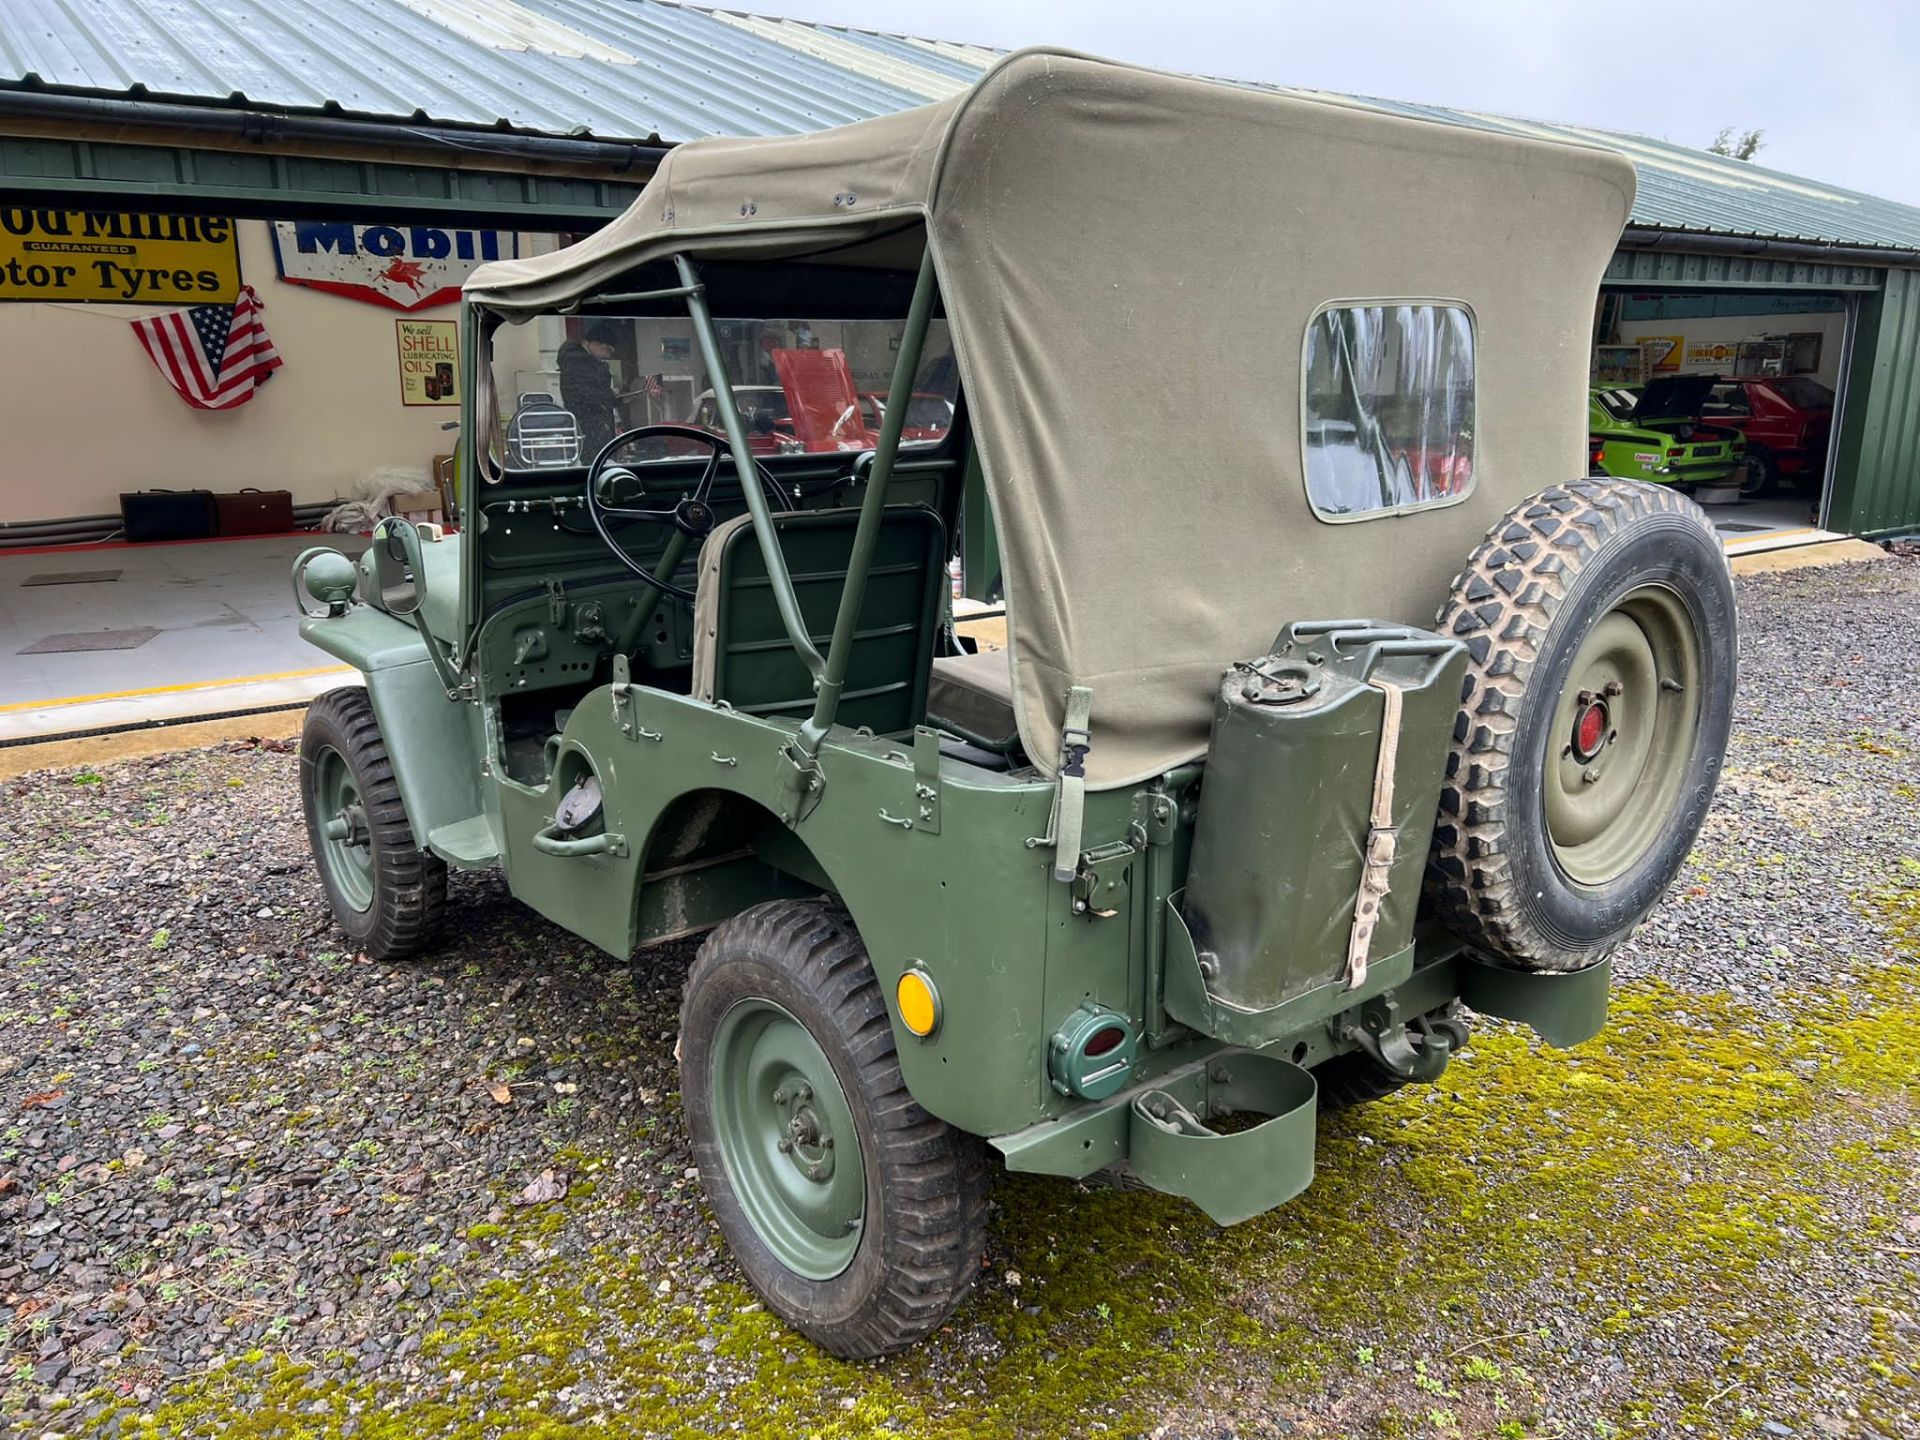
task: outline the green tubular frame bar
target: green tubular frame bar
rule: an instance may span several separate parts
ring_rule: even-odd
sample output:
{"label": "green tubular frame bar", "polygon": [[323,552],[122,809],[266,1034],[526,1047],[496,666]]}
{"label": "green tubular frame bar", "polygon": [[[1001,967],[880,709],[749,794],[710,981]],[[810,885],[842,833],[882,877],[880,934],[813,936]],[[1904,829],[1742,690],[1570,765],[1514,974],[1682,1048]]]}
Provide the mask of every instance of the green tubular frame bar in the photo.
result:
{"label": "green tubular frame bar", "polygon": [[713,382],[714,397],[730,447],[779,614],[794,649],[819,687],[827,664],[811,641],[772,523],[768,502],[734,396],[730,376],[720,351],[717,335],[703,287],[691,262],[685,254],[675,254],[674,261],[683,286],[701,358]]}
{"label": "green tubular frame bar", "polygon": [[834,720],[849,664],[865,590],[880,533],[882,516],[925,343],[937,288],[930,245],[923,253],[867,483],[824,672],[817,678],[815,707],[812,716],[803,724],[798,739],[799,750],[808,757],[815,756]]}
{"label": "green tubular frame bar", "polygon": [[938,290],[930,247],[923,254],[895,367],[876,450],[872,454],[862,506],[827,656],[823,659],[807,631],[773,526],[764,490],[748,444],[705,295],[692,262],[683,254],[673,257],[682,283],[678,293],[684,293],[703,361],[713,381],[714,397],[735,463],[779,613],[793,647],[813,678],[816,696],[813,714],[802,724],[796,744],[801,755],[812,760],[834,722],[855,639],[859,614],[879,537],[881,519]]}

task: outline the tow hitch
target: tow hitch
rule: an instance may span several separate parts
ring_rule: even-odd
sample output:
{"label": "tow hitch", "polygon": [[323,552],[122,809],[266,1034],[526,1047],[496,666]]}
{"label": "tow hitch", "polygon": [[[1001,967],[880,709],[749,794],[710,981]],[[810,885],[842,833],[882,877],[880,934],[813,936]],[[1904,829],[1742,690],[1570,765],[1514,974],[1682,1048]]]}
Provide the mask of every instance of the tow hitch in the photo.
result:
{"label": "tow hitch", "polygon": [[1444,1071],[1453,1055],[1468,1043],[1468,1026],[1456,1018],[1441,1016],[1417,1016],[1405,1023],[1399,1019],[1399,1004],[1391,997],[1383,997],[1364,1006],[1358,1021],[1347,1021],[1338,1031],[1341,1038],[1359,1046],[1384,1073],[1400,1082],[1431,1083]]}

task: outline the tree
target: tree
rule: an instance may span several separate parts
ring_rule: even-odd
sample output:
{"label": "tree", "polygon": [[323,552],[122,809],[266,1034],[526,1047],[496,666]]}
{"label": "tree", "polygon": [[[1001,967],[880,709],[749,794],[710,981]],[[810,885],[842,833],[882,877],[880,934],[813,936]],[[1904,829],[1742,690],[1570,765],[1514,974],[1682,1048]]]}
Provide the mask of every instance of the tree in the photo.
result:
{"label": "tree", "polygon": [[1751,161],[1764,144],[1762,129],[1752,129],[1738,132],[1730,126],[1720,130],[1708,149],[1710,153],[1742,161]]}

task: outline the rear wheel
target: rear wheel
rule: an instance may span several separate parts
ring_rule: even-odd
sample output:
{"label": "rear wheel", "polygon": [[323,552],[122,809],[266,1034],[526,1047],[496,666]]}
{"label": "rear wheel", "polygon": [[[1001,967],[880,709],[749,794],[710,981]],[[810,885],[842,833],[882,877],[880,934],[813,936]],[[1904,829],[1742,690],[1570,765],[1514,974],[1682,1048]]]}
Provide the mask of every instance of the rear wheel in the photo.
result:
{"label": "rear wheel", "polygon": [[445,906],[446,866],[417,846],[367,692],[361,687],[345,687],[322,694],[308,709],[300,746],[301,792],[310,843],[334,919],[357,947],[378,959],[399,959],[413,955],[430,943],[439,927]]}
{"label": "rear wheel", "polygon": [[1741,498],[1752,499],[1770,495],[1779,487],[1780,473],[1777,463],[1765,449],[1750,445],[1746,453],[1745,469],[1740,487]]}
{"label": "rear wheel", "polygon": [[682,1011],[680,1062],[684,1106],[707,1196],[737,1261],[771,1309],[816,1343],[838,1355],[865,1358],[902,1350],[944,1323],[970,1287],[984,1250],[985,1168],[979,1141],[926,1114],[905,1089],[881,992],[864,949],[844,912],[821,901],[776,901],[751,908],[712,932],[689,973]]}
{"label": "rear wheel", "polygon": [[1473,554],[1440,614],[1438,628],[1467,642],[1471,654],[1428,867],[1427,894],[1436,912],[1469,943],[1528,968],[1567,971],[1600,959],[1626,938],[1669,886],[1699,831],[1725,754],[1735,682],[1735,618],[1730,572],[1713,526],[1692,502],[1664,487],[1623,480],[1583,480],[1549,489],[1510,512]]}

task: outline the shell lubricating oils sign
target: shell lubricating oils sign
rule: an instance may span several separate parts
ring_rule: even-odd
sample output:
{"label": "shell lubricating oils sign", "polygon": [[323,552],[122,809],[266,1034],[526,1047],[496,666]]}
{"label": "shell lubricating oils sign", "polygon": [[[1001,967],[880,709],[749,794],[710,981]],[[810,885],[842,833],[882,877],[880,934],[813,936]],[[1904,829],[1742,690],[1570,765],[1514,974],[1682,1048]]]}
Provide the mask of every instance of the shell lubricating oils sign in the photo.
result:
{"label": "shell lubricating oils sign", "polygon": [[0,207],[0,301],[122,303],[160,305],[232,303],[240,289],[240,268],[233,220],[214,217]]}
{"label": "shell lubricating oils sign", "polygon": [[458,406],[460,402],[458,375],[458,325],[453,321],[401,318],[396,321],[396,340],[403,405]]}

